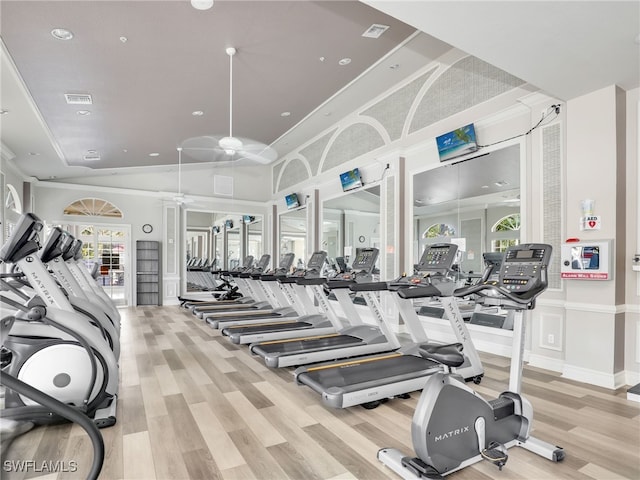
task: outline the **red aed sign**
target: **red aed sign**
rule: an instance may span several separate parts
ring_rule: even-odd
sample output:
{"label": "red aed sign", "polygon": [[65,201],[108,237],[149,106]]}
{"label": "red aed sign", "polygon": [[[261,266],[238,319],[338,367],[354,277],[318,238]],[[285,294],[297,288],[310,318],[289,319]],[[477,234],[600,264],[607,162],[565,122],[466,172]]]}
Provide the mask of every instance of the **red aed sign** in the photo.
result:
{"label": "red aed sign", "polygon": [[608,280],[609,276],[608,273],[596,273],[578,272],[561,272],[561,278],[572,279],[578,279],[599,280]]}

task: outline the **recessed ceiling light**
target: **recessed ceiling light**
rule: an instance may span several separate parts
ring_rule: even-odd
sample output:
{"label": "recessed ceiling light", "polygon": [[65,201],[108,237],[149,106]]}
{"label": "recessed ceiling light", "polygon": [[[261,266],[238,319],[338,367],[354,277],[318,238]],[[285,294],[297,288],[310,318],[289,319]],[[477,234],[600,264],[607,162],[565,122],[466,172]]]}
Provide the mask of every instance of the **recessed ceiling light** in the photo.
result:
{"label": "recessed ceiling light", "polygon": [[55,38],[61,40],[71,40],[74,36],[72,32],[69,30],[62,28],[56,28],[51,31],[51,35]]}
{"label": "recessed ceiling light", "polygon": [[351,58],[346,57],[341,59],[340,58],[339,62],[338,62],[340,66],[344,66],[350,64],[352,60],[351,59]]}
{"label": "recessed ceiling light", "polygon": [[213,0],[191,0],[191,3],[192,7],[198,10],[205,10],[209,9],[213,6],[214,2]]}
{"label": "recessed ceiling light", "polygon": [[94,155],[97,154],[97,150],[91,149],[93,150],[88,150],[87,153],[90,154]]}
{"label": "recessed ceiling light", "polygon": [[49,179],[55,179],[58,177],[51,175],[53,176],[49,176]]}
{"label": "recessed ceiling light", "polygon": [[362,35],[363,37],[372,38],[379,38],[389,27],[390,26],[379,24],[372,24]]}
{"label": "recessed ceiling light", "polygon": [[508,182],[504,181],[501,180],[501,181],[494,182],[494,186],[495,185],[498,187],[502,187],[508,185]]}
{"label": "recessed ceiling light", "polygon": [[91,114],[91,111],[87,110],[80,110],[76,112],[76,113],[81,116],[87,116]]}
{"label": "recessed ceiling light", "polygon": [[481,188],[483,189],[487,189],[490,187],[487,185],[482,185]]}
{"label": "recessed ceiling light", "polygon": [[31,156],[38,156],[41,154],[37,152],[29,152],[28,155]]}
{"label": "recessed ceiling light", "polygon": [[4,115],[9,113],[9,111],[8,110],[0,109],[0,115]]}
{"label": "recessed ceiling light", "polygon": [[198,111],[193,111],[192,114],[194,116],[203,116],[204,114],[204,112],[200,110],[196,110]]}
{"label": "recessed ceiling light", "polygon": [[152,157],[158,157],[160,154],[156,152],[152,152],[154,153],[149,153],[149,156]]}
{"label": "recessed ceiling light", "polygon": [[128,40],[129,39],[125,36],[120,36],[119,39],[123,44],[127,42]]}
{"label": "recessed ceiling light", "polygon": [[322,62],[324,62],[326,58],[324,56],[320,56],[322,57],[319,57],[319,61]]}
{"label": "recessed ceiling light", "polygon": [[127,149],[123,149],[123,152],[126,153],[129,151]]}
{"label": "recessed ceiling light", "polygon": [[288,117],[292,114],[291,113],[287,111],[280,113],[281,117]]}

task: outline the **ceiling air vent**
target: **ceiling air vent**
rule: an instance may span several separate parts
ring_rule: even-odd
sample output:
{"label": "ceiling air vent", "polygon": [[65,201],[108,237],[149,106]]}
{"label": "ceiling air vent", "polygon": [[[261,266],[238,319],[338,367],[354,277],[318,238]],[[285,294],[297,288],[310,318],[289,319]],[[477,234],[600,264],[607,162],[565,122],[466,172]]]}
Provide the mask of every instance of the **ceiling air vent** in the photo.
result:
{"label": "ceiling air vent", "polygon": [[99,154],[97,153],[88,153],[83,156],[83,159],[86,161],[99,161],[101,158]]}
{"label": "ceiling air vent", "polygon": [[372,38],[379,38],[389,27],[390,26],[379,24],[372,24],[362,35],[363,37]]}
{"label": "ceiling air vent", "polygon": [[70,93],[68,94],[64,94],[67,104],[78,105],[92,105],[92,98],[90,94]]}

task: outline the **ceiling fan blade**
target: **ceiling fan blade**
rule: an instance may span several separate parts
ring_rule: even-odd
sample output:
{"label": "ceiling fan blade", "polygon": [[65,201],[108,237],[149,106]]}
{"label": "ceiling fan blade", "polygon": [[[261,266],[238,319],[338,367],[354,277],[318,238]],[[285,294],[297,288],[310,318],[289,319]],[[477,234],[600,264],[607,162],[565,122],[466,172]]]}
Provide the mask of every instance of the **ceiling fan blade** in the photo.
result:
{"label": "ceiling fan blade", "polygon": [[238,160],[246,159],[256,163],[266,165],[272,162],[274,160],[270,156],[266,155],[266,156],[259,153],[254,153],[246,150],[238,151],[236,155]]}

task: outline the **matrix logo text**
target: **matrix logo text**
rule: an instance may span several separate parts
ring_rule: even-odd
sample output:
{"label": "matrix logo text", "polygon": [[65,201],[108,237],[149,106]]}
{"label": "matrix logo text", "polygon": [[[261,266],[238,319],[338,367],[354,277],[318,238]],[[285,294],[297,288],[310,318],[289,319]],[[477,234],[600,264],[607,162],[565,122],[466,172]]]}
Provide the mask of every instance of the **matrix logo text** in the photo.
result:
{"label": "matrix logo text", "polygon": [[74,461],[50,461],[20,460],[5,460],[3,463],[3,470],[6,472],[19,472],[24,473],[28,472],[45,473],[76,472],[78,469],[78,462]]}

